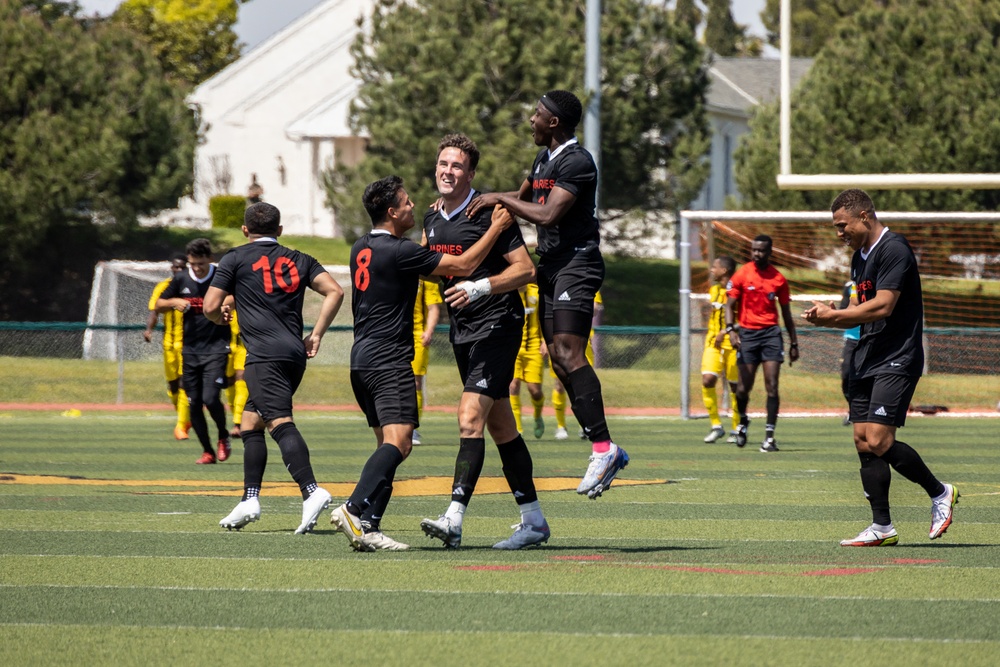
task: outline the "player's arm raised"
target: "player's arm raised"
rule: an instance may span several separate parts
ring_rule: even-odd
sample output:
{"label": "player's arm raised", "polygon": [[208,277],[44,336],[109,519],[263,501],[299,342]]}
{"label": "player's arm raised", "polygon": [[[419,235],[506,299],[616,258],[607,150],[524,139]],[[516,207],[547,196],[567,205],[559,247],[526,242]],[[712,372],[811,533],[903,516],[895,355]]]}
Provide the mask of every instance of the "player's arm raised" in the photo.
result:
{"label": "player's arm raised", "polygon": [[470,275],[481,263],[502,233],[513,224],[514,219],[509,212],[498,204],[494,209],[491,219],[491,225],[483,236],[467,251],[460,255],[454,255],[444,254],[436,268],[432,271],[432,275],[458,276],[462,277]]}
{"label": "player's arm raised", "polygon": [[499,203],[501,197],[505,197],[509,199],[518,199],[522,201],[531,201],[532,195],[532,190],[530,181],[526,179],[522,184],[518,191],[499,193],[486,193],[476,196],[470,203],[467,209],[467,214],[470,218],[483,208],[494,207]]}
{"label": "player's arm raised", "polygon": [[549,227],[558,224],[576,200],[576,195],[565,189],[557,186],[552,188],[543,204],[525,200],[522,194],[525,190],[523,185],[522,190],[517,196],[502,194],[498,196],[498,203],[508,209],[512,214],[541,227]]}
{"label": "player's arm raised", "polygon": [[304,341],[307,358],[314,358],[319,350],[321,341],[323,337],[339,311],[344,299],[344,290],[328,272],[324,271],[315,276],[310,284],[310,288],[322,295],[324,299],[318,317],[312,330]]}
{"label": "player's arm raised", "polygon": [[462,281],[445,291],[445,301],[454,308],[461,308],[482,296],[507,292],[517,289],[533,281],[535,277],[535,267],[525,247],[521,246],[503,256],[508,262],[508,266],[498,274],[475,281]]}

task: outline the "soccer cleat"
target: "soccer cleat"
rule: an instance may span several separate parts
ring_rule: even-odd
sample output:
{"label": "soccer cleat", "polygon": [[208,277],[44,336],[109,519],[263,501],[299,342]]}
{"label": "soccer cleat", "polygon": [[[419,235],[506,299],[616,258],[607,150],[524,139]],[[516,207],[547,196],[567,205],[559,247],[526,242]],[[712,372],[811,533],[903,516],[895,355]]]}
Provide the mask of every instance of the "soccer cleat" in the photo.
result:
{"label": "soccer cleat", "polygon": [[774,438],[772,437],[767,437],[763,442],[761,446],[759,451],[763,453],[775,452],[779,451]]}
{"label": "soccer cleat", "polygon": [[493,545],[493,549],[504,550],[517,550],[525,547],[539,545],[548,541],[551,533],[546,521],[540,526],[533,526],[522,523],[513,525],[514,532],[511,537],[498,543]]}
{"label": "soccer cleat", "polygon": [[748,418],[740,423],[735,435],[735,444],[741,448],[745,446],[747,441],[749,422]]}
{"label": "soccer cleat", "polygon": [[612,442],[609,451],[602,454],[593,453],[585,475],[577,489],[578,494],[587,494],[588,498],[595,499],[608,489],[620,470],[627,466],[629,462],[629,458],[626,452]]}
{"label": "soccer cleat", "polygon": [[256,522],[260,517],[261,511],[258,497],[253,497],[239,503],[230,514],[220,521],[220,526],[229,530],[239,530],[246,525],[252,522]]}
{"label": "soccer cleat", "polygon": [[330,493],[321,487],[317,487],[317,489],[307,498],[303,501],[302,522],[298,528],[293,532],[296,534],[304,534],[312,531],[317,522],[319,516],[322,511],[329,506],[332,497]]}
{"label": "soccer cleat", "polygon": [[189,440],[189,436],[188,431],[183,425],[177,424],[174,429],[173,433],[175,440],[181,441],[185,440]]}
{"label": "soccer cleat", "polygon": [[555,430],[554,436],[555,440],[567,440],[569,436],[567,430],[563,427],[557,427],[556,432]]}
{"label": "soccer cleat", "polygon": [[534,435],[535,439],[540,439],[544,435],[545,427],[544,418],[540,417],[535,418]]}
{"label": "soccer cleat", "polygon": [[735,431],[730,431],[729,435],[727,438],[727,443],[734,444],[737,442],[737,432]]}
{"label": "soccer cleat", "polygon": [[223,438],[218,441],[217,446],[218,450],[217,457],[218,461],[223,462],[229,458],[231,451],[230,443],[228,438]]}
{"label": "soccer cleat", "polygon": [[409,545],[397,541],[385,535],[380,531],[365,532],[361,537],[361,541],[364,548],[357,550],[364,551],[390,550],[394,551],[409,550]]}
{"label": "soccer cleat", "polygon": [[842,423],[843,426],[848,426],[852,425],[853,422],[852,422],[849,414],[843,418]]}
{"label": "soccer cleat", "polygon": [[196,462],[196,464],[216,464],[216,457],[213,453],[209,452],[204,452],[201,456]]}
{"label": "soccer cleat", "polygon": [[898,542],[898,535],[895,529],[891,527],[889,531],[885,532],[877,531],[873,525],[865,529],[856,537],[852,539],[842,540],[839,545],[843,546],[864,547],[895,546]]}
{"label": "soccer cleat", "polygon": [[421,521],[420,526],[423,531],[428,537],[436,538],[443,541],[445,548],[458,548],[461,543],[462,526],[453,524],[446,515],[442,515],[437,520],[425,519]]}
{"label": "soccer cleat", "polygon": [[358,551],[369,551],[369,548],[363,544],[362,539],[364,534],[360,518],[353,515],[349,512],[346,503],[339,506],[333,510],[331,518],[331,523],[341,532],[345,535],[354,549]]}
{"label": "soccer cleat", "polygon": [[712,428],[709,434],[705,436],[703,441],[706,443],[713,443],[726,436],[724,429],[720,425]]}
{"label": "soccer cleat", "polygon": [[584,440],[588,439],[588,437],[584,429],[580,428],[578,435],[579,439]]}
{"label": "soccer cleat", "polygon": [[941,498],[932,500],[932,521],[929,535],[930,539],[937,539],[945,533],[952,522],[954,506],[958,501],[960,495],[956,487],[952,485],[944,484],[946,492]]}
{"label": "soccer cleat", "polygon": [[422,445],[421,436],[419,431],[415,429],[412,434],[411,441],[411,445]]}

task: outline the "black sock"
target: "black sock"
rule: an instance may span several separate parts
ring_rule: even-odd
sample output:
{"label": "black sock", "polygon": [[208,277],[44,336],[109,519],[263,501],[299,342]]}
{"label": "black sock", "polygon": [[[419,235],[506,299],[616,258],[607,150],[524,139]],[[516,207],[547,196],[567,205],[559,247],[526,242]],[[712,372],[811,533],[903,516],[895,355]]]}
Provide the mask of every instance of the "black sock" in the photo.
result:
{"label": "black sock", "polygon": [[568,387],[572,386],[574,395],[571,403],[574,415],[583,427],[586,435],[593,442],[599,442],[611,440],[605,416],[601,383],[592,366],[586,365],[567,375]]}
{"label": "black sock", "polygon": [[349,512],[356,516],[361,517],[372,503],[377,499],[379,495],[394,476],[396,468],[405,459],[397,447],[389,443],[384,443],[374,451],[365,464],[358,482],[347,504]]}
{"label": "black sock", "polygon": [[[243,447],[244,489],[255,488],[259,489],[262,485],[262,481],[266,466],[268,456],[264,429],[244,432]],[[249,498],[245,492],[243,500]]]}
{"label": "black sock", "polygon": [[467,506],[474,492],[484,464],[485,456],[485,438],[461,438],[459,451],[457,456],[453,483],[452,500]]}
{"label": "black sock", "polygon": [[497,446],[501,460],[505,477],[518,505],[534,502],[538,499],[533,480],[533,465],[530,453],[522,436],[518,435],[513,441]]}
{"label": "black sock", "polygon": [[215,401],[205,401],[205,406],[217,427],[218,435],[217,440],[228,440],[228,431],[227,427],[225,409],[216,391]]}
{"label": "black sock", "polygon": [[898,440],[880,457],[908,480],[922,486],[932,499],[944,494],[945,488],[931,472],[917,452],[907,444]]}
{"label": "black sock", "polygon": [[766,410],[767,412],[766,423],[773,437],[774,426],[776,425],[779,411],[779,396],[770,397],[769,395],[766,400]]}
{"label": "black sock", "polygon": [[272,438],[277,442],[284,463],[286,468],[300,488],[303,500],[307,499],[310,493],[310,488],[315,489],[316,482],[310,462],[309,451],[305,441],[298,430],[294,422],[286,422],[274,427],[271,431]]}
{"label": "black sock", "polygon": [[380,522],[385,512],[392,495],[395,470],[391,474],[387,479],[386,483],[365,511],[361,515],[362,522],[366,532],[375,532],[380,530]]}
{"label": "black sock", "polygon": [[863,489],[872,509],[873,523],[885,526],[891,525],[891,519],[889,505],[889,491],[891,480],[891,471],[889,465],[882,459],[870,453],[859,453],[861,464],[860,472]]}
{"label": "black sock", "polygon": [[736,395],[737,409],[740,415],[740,420],[742,424],[746,424],[750,421],[747,416],[748,396],[742,396],[738,394]]}
{"label": "black sock", "polygon": [[190,422],[204,451],[214,456],[215,452],[209,439],[207,422],[203,410],[203,404],[194,402],[190,406]]}

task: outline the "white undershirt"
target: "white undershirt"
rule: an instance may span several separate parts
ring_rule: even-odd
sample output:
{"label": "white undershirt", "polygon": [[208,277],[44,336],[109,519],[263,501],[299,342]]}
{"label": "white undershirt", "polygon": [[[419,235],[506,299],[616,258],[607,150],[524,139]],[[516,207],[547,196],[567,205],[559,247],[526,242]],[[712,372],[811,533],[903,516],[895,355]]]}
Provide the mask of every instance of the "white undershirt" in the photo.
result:
{"label": "white undershirt", "polygon": [[889,231],[889,227],[884,227],[878,239],[870,247],[867,252],[860,250],[861,255],[862,259],[866,261],[868,257],[875,247],[880,241],[885,234]]}
{"label": "white undershirt", "polygon": [[574,137],[557,147],[555,151],[549,150],[548,153],[548,159],[551,160],[553,159],[561,152],[567,147],[573,144],[577,144],[578,142],[577,138]]}

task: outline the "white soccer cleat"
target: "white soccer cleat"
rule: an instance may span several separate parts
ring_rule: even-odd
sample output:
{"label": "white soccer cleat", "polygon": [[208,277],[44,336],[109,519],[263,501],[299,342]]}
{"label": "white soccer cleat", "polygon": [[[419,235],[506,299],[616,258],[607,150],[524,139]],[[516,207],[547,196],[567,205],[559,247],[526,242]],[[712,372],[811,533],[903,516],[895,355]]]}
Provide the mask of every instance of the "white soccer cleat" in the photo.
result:
{"label": "white soccer cleat", "polygon": [[706,443],[713,443],[726,436],[725,430],[720,426],[716,426],[718,427],[713,427],[708,435],[706,435],[703,441]]}
{"label": "white soccer cleat", "polygon": [[365,532],[361,538],[361,543],[365,548],[357,550],[371,552],[379,550],[389,550],[394,551],[409,550],[409,545],[397,541],[387,536],[380,531],[372,531],[370,532]]}
{"label": "white soccer cleat", "polygon": [[411,445],[421,445],[422,443],[421,436],[418,430],[415,429],[412,434],[411,441]]}
{"label": "white soccer cleat", "polygon": [[302,518],[302,522],[299,527],[295,530],[295,534],[303,534],[311,532],[316,523],[321,512],[328,507],[332,498],[331,494],[322,488],[317,488],[308,498],[303,501]]}
{"label": "white soccer cleat", "polygon": [[588,498],[595,499],[610,487],[618,472],[629,464],[629,458],[626,452],[612,442],[609,451],[603,454],[593,453],[590,458],[588,468],[577,490],[577,494],[587,494]]}
{"label": "white soccer cleat", "polygon": [[461,526],[452,523],[446,515],[442,515],[437,520],[425,519],[421,521],[420,526],[423,531],[428,537],[436,538],[443,541],[445,548],[457,548],[460,546],[462,533]]}
{"label": "white soccer cleat", "polygon": [[360,518],[353,515],[349,512],[346,503],[339,506],[332,511],[331,522],[337,529],[345,535],[354,549],[358,551],[370,551],[362,541],[364,533]]}
{"label": "white soccer cleat", "polygon": [[558,427],[555,432],[554,435],[555,440],[567,440],[569,437],[567,430],[563,427]]}
{"label": "white soccer cleat", "polygon": [[525,547],[537,545],[547,542],[550,536],[550,530],[546,521],[540,526],[533,526],[522,523],[513,525],[514,532],[511,537],[498,543],[493,545],[493,549],[504,550],[517,550]]}
{"label": "white soccer cleat", "polygon": [[864,547],[895,546],[898,542],[898,535],[895,529],[890,526],[890,530],[884,532],[876,530],[873,524],[865,529],[856,537],[852,539],[842,540],[840,546]]}
{"label": "white soccer cleat", "polygon": [[259,520],[261,513],[259,501],[258,497],[253,497],[239,503],[230,514],[220,521],[220,526],[229,530],[239,530],[246,525]]}
{"label": "white soccer cleat", "polygon": [[958,501],[960,494],[955,486],[948,484],[944,484],[946,492],[940,498],[932,500],[932,521],[929,535],[930,539],[937,539],[946,532],[952,521],[954,506]]}

